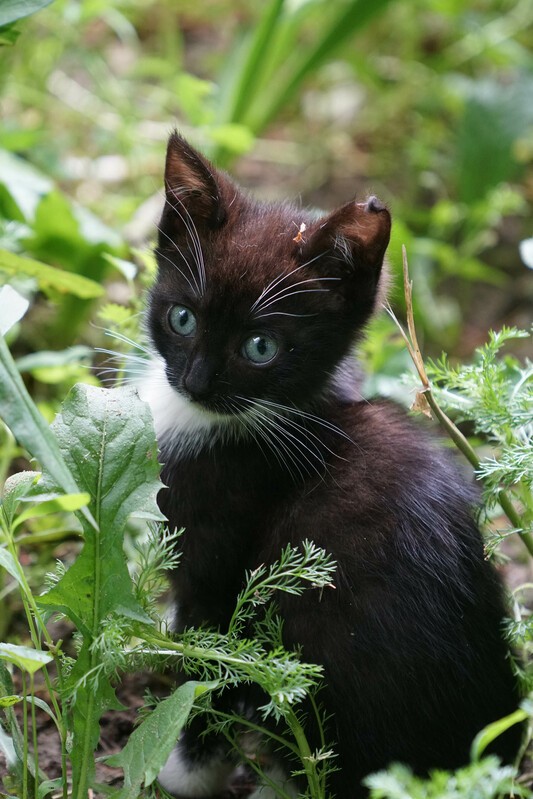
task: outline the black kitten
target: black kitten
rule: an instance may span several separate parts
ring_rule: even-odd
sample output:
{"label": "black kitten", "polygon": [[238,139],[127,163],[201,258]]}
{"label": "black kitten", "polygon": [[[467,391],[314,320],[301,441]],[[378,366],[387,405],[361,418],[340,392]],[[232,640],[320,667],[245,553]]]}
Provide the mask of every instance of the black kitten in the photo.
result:
{"label": "black kitten", "polygon": [[[338,756],[329,789],[337,799],[363,797],[362,777],[399,760],[421,774],[434,767],[451,769],[467,762],[472,739],[483,726],[515,710],[519,698],[502,632],[503,602],[499,579],[484,557],[481,538],[472,516],[473,496],[447,452],[442,451],[425,431],[388,402],[361,402],[353,375],[351,350],[379,300],[382,266],[390,231],[390,215],[374,196],[364,203],[350,202],[321,219],[290,205],[268,205],[253,201],[175,133],[169,140],[165,175],[166,199],[156,253],[160,272],[150,298],[149,326],[156,355],[142,394],[152,405],[164,466],[160,504],[172,527],[184,527],[182,563],[174,579],[180,629],[205,624],[225,631],[247,571],[277,559],[285,545],[311,538],[337,560],[336,590],[279,596],[286,647],[301,646],[304,660],[323,664],[326,685],[320,697],[332,718],[330,731]],[[233,763],[222,742],[193,726],[185,732],[160,776],[164,786],[179,797],[209,797],[221,792]],[[498,738],[494,749],[508,762],[519,746],[519,729]],[[225,702],[243,700],[228,693]],[[272,795],[264,787],[255,796]]]}

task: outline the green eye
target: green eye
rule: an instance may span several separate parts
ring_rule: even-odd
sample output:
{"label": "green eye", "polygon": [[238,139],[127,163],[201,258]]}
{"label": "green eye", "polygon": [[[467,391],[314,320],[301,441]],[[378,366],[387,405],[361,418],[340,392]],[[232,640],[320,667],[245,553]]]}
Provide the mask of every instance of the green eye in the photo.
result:
{"label": "green eye", "polygon": [[243,356],[255,364],[265,364],[273,360],[278,353],[279,347],[278,343],[272,338],[266,335],[254,335],[245,341],[242,350]]}
{"label": "green eye", "polygon": [[196,319],[191,310],[181,305],[175,305],[169,310],[168,318],[170,326],[174,332],[184,336],[192,336],[196,332],[197,324]]}

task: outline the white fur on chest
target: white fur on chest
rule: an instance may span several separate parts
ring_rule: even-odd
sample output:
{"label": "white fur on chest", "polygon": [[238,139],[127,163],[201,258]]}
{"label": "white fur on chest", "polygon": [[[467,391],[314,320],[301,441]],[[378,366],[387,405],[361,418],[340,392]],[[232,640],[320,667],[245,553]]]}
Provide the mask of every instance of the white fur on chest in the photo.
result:
{"label": "white fur on chest", "polygon": [[172,388],[166,377],[164,361],[154,356],[145,375],[139,383],[138,389],[141,399],[148,403],[151,408],[156,435],[162,453],[176,456],[194,455],[205,447],[209,447],[222,438],[230,438],[238,435],[243,429],[235,417],[218,415],[202,409]]}

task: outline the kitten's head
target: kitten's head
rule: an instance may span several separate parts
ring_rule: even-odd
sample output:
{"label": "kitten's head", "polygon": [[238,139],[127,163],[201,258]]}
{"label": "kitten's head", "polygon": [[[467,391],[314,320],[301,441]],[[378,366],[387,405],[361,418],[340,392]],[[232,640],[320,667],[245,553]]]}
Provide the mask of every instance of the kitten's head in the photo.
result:
{"label": "kitten's head", "polygon": [[169,139],[165,176],[166,201],[159,228],[157,252],[158,274],[150,299],[149,326],[153,342],[164,362],[167,381],[191,406],[208,415],[235,415],[247,410],[253,401],[303,407],[328,389],[332,375],[376,306],[384,256],[390,233],[390,214],[374,196],[362,203],[349,202],[321,218],[290,205],[268,205],[251,199],[174,132]]}

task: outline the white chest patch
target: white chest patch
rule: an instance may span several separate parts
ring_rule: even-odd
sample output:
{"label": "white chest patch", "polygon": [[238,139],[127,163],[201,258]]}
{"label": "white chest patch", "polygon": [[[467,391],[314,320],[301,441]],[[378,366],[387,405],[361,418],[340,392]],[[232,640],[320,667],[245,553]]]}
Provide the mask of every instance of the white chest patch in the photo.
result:
{"label": "white chest patch", "polygon": [[152,412],[156,434],[162,454],[183,455],[193,455],[205,447],[209,447],[222,438],[231,438],[243,433],[243,428],[236,417],[220,415],[204,410],[176,391],[169,383],[166,376],[164,361],[154,355],[145,375],[138,384],[138,389],[141,399],[148,403]]}

